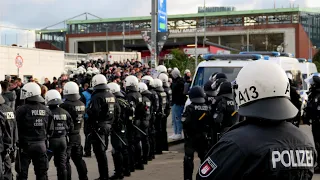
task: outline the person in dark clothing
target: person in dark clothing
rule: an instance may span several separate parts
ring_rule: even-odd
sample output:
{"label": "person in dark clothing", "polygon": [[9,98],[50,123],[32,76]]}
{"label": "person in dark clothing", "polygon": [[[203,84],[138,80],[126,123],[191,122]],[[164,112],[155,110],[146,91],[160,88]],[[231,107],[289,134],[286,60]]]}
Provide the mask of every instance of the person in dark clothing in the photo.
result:
{"label": "person in dark clothing", "polygon": [[88,110],[87,109],[88,117],[88,122],[91,127],[91,131],[93,150],[95,154],[98,165],[99,174],[100,176],[97,180],[108,180],[109,177],[108,162],[106,154],[106,150],[108,149],[108,145],[109,141],[108,141],[112,123],[113,123],[115,116],[115,96],[107,90],[107,79],[101,74],[99,74],[94,76],[92,80],[92,84],[94,91],[92,95]]}
{"label": "person in dark clothing", "polygon": [[171,73],[173,80],[171,87],[172,91],[172,118],[174,131],[174,135],[169,138],[177,140],[182,138],[182,125],[181,120],[185,103],[187,98],[185,94],[181,93],[184,91],[184,79],[181,77],[180,72],[178,69],[174,69]]}
{"label": "person in dark clothing", "polygon": [[273,62],[260,60],[249,63],[240,70],[233,87],[236,94],[236,102],[239,107],[238,114],[247,118],[245,120],[231,127],[222,137],[219,141],[207,154],[207,159],[200,165],[196,180],[202,180],[206,179],[210,180],[221,179],[225,180],[238,179],[258,179],[265,180],[270,179],[275,180],[312,179],[315,160],[317,157],[315,147],[310,141],[306,134],[290,123],[285,121],[294,118],[298,112],[297,108],[290,102],[290,84],[284,70],[277,64]]}
{"label": "person in dark clothing", "polygon": [[185,149],[184,164],[183,162],[184,168],[184,180],[192,180],[192,177],[194,166],[193,162],[194,158],[194,153],[197,152],[201,162],[203,162],[207,151],[207,139],[206,139],[208,131],[207,127],[210,122],[211,115],[210,114],[210,107],[205,104],[205,95],[203,90],[200,86],[196,86],[191,89],[189,93],[189,97],[191,101],[191,104],[187,106],[184,112],[182,120],[183,124],[183,128],[185,137]]}
{"label": "person in dark clothing", "polygon": [[41,96],[41,90],[38,84],[31,82],[24,85],[22,89],[21,99],[25,99],[25,104],[17,109],[16,114],[16,118],[18,130],[19,140],[19,149],[17,155],[15,164],[15,168],[17,173],[17,180],[24,180],[28,179],[28,171],[30,162],[32,161],[37,180],[48,180],[47,173],[49,167],[48,163],[47,150],[47,139],[51,135],[47,133],[53,131],[53,117],[50,110],[46,106],[42,104],[44,100]]}
{"label": "person in dark clothing", "polygon": [[67,180],[67,170],[66,166],[67,156],[66,149],[67,151],[67,133],[73,129],[73,121],[70,114],[66,111],[58,106],[63,103],[61,99],[61,96],[59,92],[55,90],[49,90],[45,96],[46,105],[48,105],[53,115],[53,119],[54,129],[51,136],[49,140],[48,155],[49,163],[53,155],[54,159],[54,163],[57,171],[57,180]]}
{"label": "person in dark clothing", "polygon": [[301,112],[302,102],[300,94],[298,93],[296,88],[294,84],[293,83],[293,77],[291,73],[287,73],[287,74],[289,80],[290,86],[290,97],[291,101],[293,104],[299,111],[296,117],[288,121],[291,122],[296,126],[299,127],[299,126],[301,119]]}
{"label": "person in dark clothing", "polygon": [[42,84],[48,88],[48,91],[51,87],[51,83],[48,78],[45,78],[44,82],[45,80],[45,82],[46,83]]}
{"label": "person in dark clothing", "polygon": [[67,172],[68,180],[71,180],[71,173],[70,157],[77,168],[79,180],[88,180],[87,172],[87,167],[85,162],[82,158],[83,154],[83,148],[81,142],[80,130],[82,126],[84,119],[85,110],[85,106],[80,100],[79,90],[79,86],[74,82],[69,82],[64,85],[63,93],[66,100],[59,106],[67,111],[71,116],[73,121],[74,127],[68,135],[69,139],[67,150]]}
{"label": "person in dark clothing", "polygon": [[[83,128],[85,136],[84,154],[83,157],[91,157],[91,152],[92,146],[91,137],[89,136],[90,132],[90,127],[88,121],[88,115],[86,112],[84,119],[84,128]],[[85,83],[84,86],[84,91],[82,93],[81,101],[85,104],[86,108],[87,110],[88,108],[91,100],[92,92],[93,94],[93,89],[91,88],[89,88],[89,84]]]}
{"label": "person in dark clothing", "polygon": [[13,90],[15,91],[17,98],[16,97],[15,109],[18,109],[18,107],[24,104],[24,100],[21,100],[20,96],[21,94],[21,88],[25,85],[21,82],[23,81],[19,78],[18,77],[15,81],[16,86]]}
{"label": "person in dark clothing", "polygon": [[16,95],[15,91],[9,91],[9,82],[5,81],[3,81],[2,83],[1,81],[2,95],[5,100],[5,104],[7,105],[14,110],[15,110],[16,96]]}
{"label": "person in dark clothing", "polygon": [[[3,147],[1,154],[2,161],[3,165],[3,170],[1,174],[3,173],[3,179],[6,180],[12,180],[13,178],[11,166],[11,163],[14,162],[14,156],[16,148],[16,144],[18,140],[18,133],[16,121],[15,116],[13,109],[3,103],[5,103],[5,101],[1,94],[0,97],[0,111],[1,115],[0,116],[1,128]],[[0,179],[2,179],[1,177],[0,175]],[[2,128],[5,127],[5,129]]]}
{"label": "person in dark clothing", "polygon": [[56,77],[53,77],[53,82],[51,84],[49,89],[56,89],[56,88],[58,85],[58,81]]}

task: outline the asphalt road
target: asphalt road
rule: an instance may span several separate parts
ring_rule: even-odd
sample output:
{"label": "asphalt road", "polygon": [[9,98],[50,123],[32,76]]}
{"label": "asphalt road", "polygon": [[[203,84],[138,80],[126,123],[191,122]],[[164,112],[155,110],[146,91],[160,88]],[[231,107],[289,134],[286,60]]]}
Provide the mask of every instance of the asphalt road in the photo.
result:
{"label": "asphalt road", "polygon": [[[183,179],[183,167],[184,147],[182,143],[177,145],[171,146],[169,152],[164,152],[164,154],[156,156],[156,159],[151,162],[145,166],[145,170],[132,173],[132,176],[124,179],[133,180],[139,180],[143,179],[154,180],[176,180]],[[84,158],[88,168],[88,172],[89,180],[92,180],[99,177],[98,172],[96,160],[94,156],[91,158]],[[113,173],[113,165],[111,153],[111,148],[109,143],[109,149],[107,152],[109,167],[109,172],[111,176]],[[50,169],[48,173],[50,180],[56,180],[56,171],[52,161],[50,163]],[[301,129],[311,138],[309,139],[313,139],[311,132],[311,128],[308,126],[301,126]],[[195,163],[194,175],[195,175],[200,162],[195,153],[195,159],[194,163]],[[33,170],[33,166],[31,164],[29,171],[29,179],[35,179]],[[73,164],[72,165],[73,171],[72,175],[73,179],[78,179],[76,170]],[[313,180],[320,180],[320,174],[314,176]]]}

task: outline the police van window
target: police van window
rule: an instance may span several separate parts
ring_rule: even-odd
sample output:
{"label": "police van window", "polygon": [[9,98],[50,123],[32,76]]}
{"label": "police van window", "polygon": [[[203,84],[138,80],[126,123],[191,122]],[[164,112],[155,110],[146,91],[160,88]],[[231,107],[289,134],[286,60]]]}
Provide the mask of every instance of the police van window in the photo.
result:
{"label": "police van window", "polygon": [[287,73],[291,73],[293,78],[292,82],[293,84],[297,89],[298,90],[302,90],[303,86],[303,82],[301,72],[300,70],[289,70],[285,72]]}
{"label": "police van window", "polygon": [[214,73],[216,72],[219,73],[225,73],[229,81],[233,81],[237,76],[242,67],[199,67],[196,75],[195,78],[194,82],[192,86],[196,86],[196,85],[204,87],[202,86],[208,81],[210,76]]}

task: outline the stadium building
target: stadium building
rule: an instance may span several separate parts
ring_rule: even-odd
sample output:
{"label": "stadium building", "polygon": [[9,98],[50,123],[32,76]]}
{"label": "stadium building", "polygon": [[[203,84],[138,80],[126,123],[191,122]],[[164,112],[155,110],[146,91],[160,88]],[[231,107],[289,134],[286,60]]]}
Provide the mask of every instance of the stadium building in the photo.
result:
{"label": "stadium building", "polygon": [[[309,8],[282,8],[278,9],[273,9],[242,11],[233,11],[215,12],[199,11],[199,13],[190,14],[168,15],[168,27],[170,34],[163,50],[165,52],[173,48],[184,46],[195,41],[196,34],[201,45],[208,46],[215,45],[243,51],[248,49],[258,51],[276,51],[274,50],[289,52],[300,58],[309,58],[316,48],[320,47],[320,10]],[[141,51],[144,57],[149,55],[149,51],[142,37],[141,32],[150,30],[151,26],[151,16],[143,16],[141,17],[119,18],[84,20],[73,20],[67,21],[67,29],[49,30],[37,30],[36,48],[63,50],[70,53],[86,53],[112,51],[122,51],[124,47],[126,51]]]}

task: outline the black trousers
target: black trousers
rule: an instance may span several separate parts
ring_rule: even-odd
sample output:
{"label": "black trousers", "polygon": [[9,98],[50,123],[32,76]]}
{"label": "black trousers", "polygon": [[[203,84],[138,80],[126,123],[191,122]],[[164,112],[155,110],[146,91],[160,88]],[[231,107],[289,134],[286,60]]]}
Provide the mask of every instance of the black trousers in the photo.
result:
{"label": "black trousers", "polygon": [[[114,164],[115,170],[115,174],[120,176],[123,175],[124,172],[130,172],[129,165],[130,161],[129,160],[128,143],[125,133],[121,133],[121,131],[116,131],[118,132],[111,132],[111,144],[113,148],[112,153]],[[120,137],[126,144],[126,145],[118,138]]]}
{"label": "black trousers", "polygon": [[[108,143],[109,129],[106,127],[100,127],[97,131],[98,135],[94,133],[91,134],[92,140],[93,150],[95,154],[98,165],[98,169],[100,177],[99,176],[100,180],[106,180],[109,178],[108,159],[107,161],[106,151],[108,148]],[[106,147],[104,147],[101,141],[101,139],[105,143]],[[99,138],[98,136],[99,134]]]}
{"label": "black trousers", "polygon": [[140,129],[146,133],[146,135],[141,135],[141,139],[142,151],[142,157],[143,163],[147,163],[150,153],[150,149],[149,134],[148,129],[150,128],[146,127],[143,127]]}
{"label": "black trousers", "polygon": [[184,169],[184,180],[192,180],[192,176],[194,167],[194,161],[193,163],[194,157],[194,153],[197,152],[199,157],[201,161],[201,163],[203,162],[207,151],[207,142],[205,137],[189,137],[185,139],[185,144],[184,146],[185,150],[184,163],[183,161]]}
{"label": "black trousers", "polygon": [[84,126],[83,130],[85,135],[85,139],[84,152],[89,155],[91,155],[92,145],[92,141],[90,135],[89,137],[90,132],[90,128],[88,124],[87,120],[84,121]]}
{"label": "black trousers", "polygon": [[148,133],[149,131],[148,136],[150,147],[149,156],[148,160],[152,160],[154,158],[156,149],[154,148],[156,148],[155,131],[154,125],[150,125],[148,131]]}
{"label": "black trousers", "polygon": [[163,131],[162,128],[163,123],[162,125],[163,116],[161,116],[157,115],[155,121],[155,148],[156,154],[162,154],[163,146],[162,131]]}
{"label": "black trousers", "polygon": [[48,161],[46,144],[43,140],[38,142],[31,142],[20,144],[19,154],[18,152],[17,154],[15,167],[17,174],[17,180],[27,180],[28,178],[28,171],[30,163],[32,162],[34,166],[34,171],[36,176],[36,180],[47,180],[48,178],[47,176],[48,166],[49,168]]}
{"label": "black trousers", "polygon": [[[0,179],[2,179],[2,176],[1,175],[3,174],[3,179],[6,180],[12,180],[13,178],[12,170],[11,161],[10,155],[5,151],[1,153],[1,158],[3,165],[3,169],[0,170]],[[1,173],[2,171],[3,173]]]}
{"label": "black trousers", "polygon": [[50,163],[51,158],[54,157],[54,164],[56,168],[57,172],[57,179],[60,180],[67,180],[67,157],[67,142],[66,137],[61,137],[59,138],[51,138],[49,141],[49,148],[47,153],[48,155],[48,160]]}
{"label": "black trousers", "polygon": [[163,151],[167,151],[169,150],[168,147],[168,142],[167,127],[167,119],[169,115],[170,114],[166,115],[165,115],[162,120],[161,123],[161,133],[162,145],[162,149]]}
{"label": "black trousers", "polygon": [[81,144],[81,138],[79,134],[75,134],[77,135],[72,135],[69,137],[69,141],[67,149],[67,172],[68,180],[71,180],[72,178],[72,174],[70,162],[70,158],[73,161],[76,167],[78,174],[79,180],[88,180],[87,171],[87,167],[85,162],[82,158],[83,154],[83,148]]}

